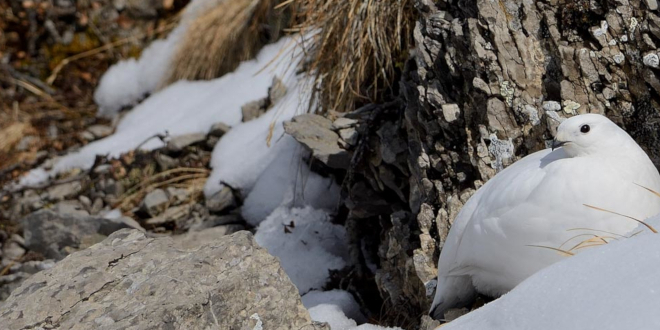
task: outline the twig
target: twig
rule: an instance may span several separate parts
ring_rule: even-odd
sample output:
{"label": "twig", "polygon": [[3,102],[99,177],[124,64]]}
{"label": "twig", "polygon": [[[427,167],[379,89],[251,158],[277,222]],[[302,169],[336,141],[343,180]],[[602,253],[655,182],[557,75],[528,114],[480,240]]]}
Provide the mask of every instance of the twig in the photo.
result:
{"label": "twig", "polygon": [[1,68],[6,71],[12,76],[17,79],[27,81],[34,85],[38,87],[42,90],[50,95],[55,94],[55,90],[39,79],[22,73],[16,70],[9,65],[5,64],[0,64]]}
{"label": "twig", "polygon": [[142,142],[136,147],[135,146],[134,150],[140,150],[143,145],[144,145],[151,140],[155,138],[157,138],[161,140],[161,142],[166,143],[165,141],[169,136],[169,132],[166,131],[165,134],[163,134],[157,133],[149,137]]}

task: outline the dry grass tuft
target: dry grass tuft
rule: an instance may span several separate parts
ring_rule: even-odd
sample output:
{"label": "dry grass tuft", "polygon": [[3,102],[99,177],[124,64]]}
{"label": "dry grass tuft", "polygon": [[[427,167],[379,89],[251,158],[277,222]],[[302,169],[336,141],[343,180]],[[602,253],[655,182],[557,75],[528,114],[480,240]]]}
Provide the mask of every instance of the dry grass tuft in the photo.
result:
{"label": "dry grass tuft", "polygon": [[412,33],[415,11],[412,0],[377,1],[371,0],[350,0],[338,1],[316,0],[293,0],[301,23],[290,30],[304,34],[311,32],[315,33],[311,40],[302,45],[307,58],[306,70],[315,76],[318,87],[315,92],[321,112],[334,111],[344,112],[350,111],[364,103],[382,101],[393,88],[392,83],[396,80],[397,72],[408,56],[407,52],[412,43]]}
{"label": "dry grass tuft", "polygon": [[5,127],[0,129],[0,152],[9,152],[9,150],[25,136],[26,131],[30,130],[30,125],[25,123],[19,122],[15,122]]}
{"label": "dry grass tuft", "polygon": [[186,189],[188,190],[190,198],[189,202],[193,202],[202,195],[204,185],[211,171],[205,169],[180,167],[150,175],[140,182],[126,191],[118,200],[113,207],[122,210],[122,212],[128,212],[137,205],[150,192],[156,189],[166,187],[172,187]]}
{"label": "dry grass tuft", "polygon": [[242,61],[252,59],[264,45],[278,39],[285,29],[292,24],[291,8],[274,9],[279,0],[225,0],[193,20],[186,32],[185,41],[180,45],[173,59],[173,68],[165,80],[164,85],[170,84],[178,80],[206,80],[216,78],[234,70]]}

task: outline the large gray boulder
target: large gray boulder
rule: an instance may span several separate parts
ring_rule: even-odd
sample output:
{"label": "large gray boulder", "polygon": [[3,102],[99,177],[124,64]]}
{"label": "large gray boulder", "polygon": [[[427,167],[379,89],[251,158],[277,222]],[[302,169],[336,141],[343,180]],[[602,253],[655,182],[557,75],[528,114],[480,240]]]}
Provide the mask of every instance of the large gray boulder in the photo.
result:
{"label": "large gray boulder", "polygon": [[88,247],[101,241],[114,232],[121,229],[134,227],[139,225],[130,223],[124,218],[112,219],[74,214],[67,214],[57,213],[47,210],[42,210],[33,213],[20,220],[24,233],[25,245],[29,250],[40,253],[50,259],[60,260],[70,253]]}
{"label": "large gray boulder", "polygon": [[138,230],[119,230],[102,242],[82,251],[71,254],[52,268],[32,276],[16,289],[0,308],[0,323],[5,329],[42,328],[76,329],[324,329],[326,325],[314,324],[301,302],[297,291],[276,259],[255,243],[250,232],[243,231],[188,249],[168,238],[148,238]]}

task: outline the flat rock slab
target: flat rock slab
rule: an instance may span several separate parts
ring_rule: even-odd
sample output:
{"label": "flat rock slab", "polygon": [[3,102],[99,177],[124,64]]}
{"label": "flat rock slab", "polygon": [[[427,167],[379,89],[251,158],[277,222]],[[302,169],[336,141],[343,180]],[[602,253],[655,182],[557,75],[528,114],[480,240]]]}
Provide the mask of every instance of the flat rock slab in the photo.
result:
{"label": "flat rock slab", "polygon": [[332,130],[333,124],[331,121],[321,116],[312,114],[304,114],[295,117],[290,121],[284,123],[284,127],[287,134],[291,135],[294,139],[309,149],[312,153],[313,157],[319,160],[331,168],[347,169],[350,163],[350,156],[346,150],[339,147],[339,135]]}
{"label": "flat rock slab", "polygon": [[104,241],[85,250],[70,255],[50,269],[35,274],[18,287],[0,308],[0,324],[7,329],[30,329],[45,328],[68,329],[302,329],[327,329],[325,325],[313,323],[301,302],[297,291],[276,259],[255,243],[250,233],[245,231],[207,241],[193,249],[184,249],[170,238],[147,238],[141,231],[125,229],[112,234]]}

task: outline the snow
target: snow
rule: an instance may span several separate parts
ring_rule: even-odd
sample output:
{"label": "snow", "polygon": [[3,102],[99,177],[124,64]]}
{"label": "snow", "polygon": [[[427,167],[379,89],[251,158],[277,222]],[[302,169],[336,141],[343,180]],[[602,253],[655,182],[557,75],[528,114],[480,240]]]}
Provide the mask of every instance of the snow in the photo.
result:
{"label": "snow", "polygon": [[[167,134],[173,136],[200,132],[206,133],[214,123],[221,122],[233,126],[242,122],[241,106],[250,101],[265,97],[275,75],[280,76],[290,89],[294,89],[298,81],[291,73],[290,66],[295,66],[298,58],[286,50],[280,54],[284,48],[291,49],[292,38],[284,38],[278,42],[264,47],[255,60],[243,62],[235,71],[215,80],[205,81],[180,81],[154,94],[133,109],[122,119],[113,135],[87,145],[77,152],[65,156],[56,163],[51,173],[55,173],[73,168],[89,168],[93,163],[96,155],[105,155],[116,156],[136,148],[145,141],[141,148],[149,150],[163,146],[163,142],[152,137],[157,134]],[[256,144],[265,145],[263,135],[253,136]],[[261,70],[270,63],[266,70]],[[267,118],[273,118],[273,113]]]}
{"label": "snow", "polygon": [[[660,316],[658,309],[660,300],[660,235],[651,233],[646,227],[640,227],[632,232],[644,231],[630,239],[624,239],[594,248],[588,248],[578,255],[570,257],[543,270],[530,277],[509,293],[479,309],[468,314],[444,326],[442,330],[463,329],[540,329],[660,329]],[[660,216],[647,220],[653,226],[660,226]]]}
{"label": "snow", "polygon": [[320,304],[308,309],[312,320],[320,322],[327,322],[332,330],[400,330],[400,328],[396,328],[384,327],[371,324],[363,324],[358,326],[356,322],[346,316],[338,305],[330,304]]}
{"label": "snow", "polygon": [[283,206],[278,208],[261,223],[256,232],[255,239],[258,244],[267,249],[269,253],[279,258],[283,268],[301,294],[305,293],[313,289],[320,289],[326,284],[329,278],[329,270],[340,270],[347,265],[348,253],[347,249],[348,244],[345,227],[333,224],[327,211],[318,210],[308,206],[301,208]]}
{"label": "snow", "polygon": [[324,304],[337,305],[343,314],[349,318],[359,323],[363,323],[367,321],[362,313],[358,304],[349,292],[342,290],[319,291],[313,290],[302,296],[302,304],[308,309]]}
{"label": "snow", "polygon": [[315,208],[331,211],[335,209],[339,202],[339,186],[333,182],[332,178],[325,178],[311,171],[306,163],[302,161],[303,157],[308,152],[303,152],[302,148],[291,136],[284,136],[282,143],[286,145],[283,149],[259,176],[253,188],[244,202],[241,214],[249,224],[256,226],[268,216],[274,210],[281,205],[295,206],[299,207],[309,205]]}
{"label": "snow", "polygon": [[353,329],[358,326],[355,321],[350,319],[346,317],[339,306],[331,304],[321,304],[314,307],[308,309],[311,318],[315,321],[321,322],[325,322],[329,324],[332,330],[346,330]]}
{"label": "snow", "polygon": [[[308,90],[302,91],[304,84],[298,80],[288,83],[287,93],[283,99],[271,109],[257,119],[233,127],[217,144],[212,155],[211,166],[213,170],[204,190],[206,196],[210,196],[221,190],[225,184],[240,190],[246,195],[253,189],[259,176],[280,153],[291,153],[296,143],[291,137],[284,135],[283,122],[290,119],[294,116],[303,112],[310,96]],[[270,145],[267,143],[270,137]]]}
{"label": "snow", "polygon": [[190,22],[199,16],[204,10],[223,0],[193,0],[186,8],[182,15],[181,22],[165,39],[152,42],[148,47],[144,49],[139,59],[130,58],[119,62],[113,66],[104,74],[94,95],[94,100],[99,106],[99,116],[110,117],[116,115],[118,111],[125,107],[135,105],[147,95],[153,92],[162,85],[168,70],[172,65],[171,61],[176,52],[178,44],[184,39]]}

